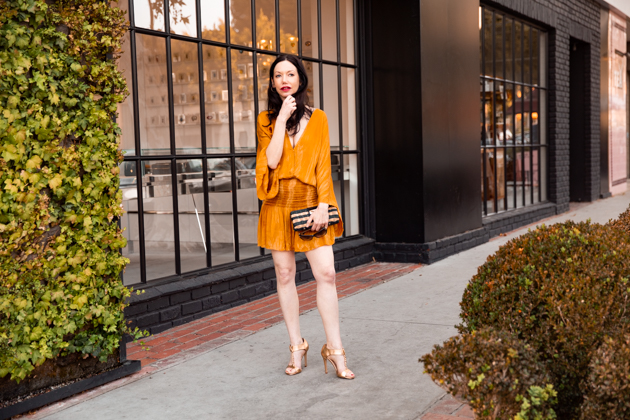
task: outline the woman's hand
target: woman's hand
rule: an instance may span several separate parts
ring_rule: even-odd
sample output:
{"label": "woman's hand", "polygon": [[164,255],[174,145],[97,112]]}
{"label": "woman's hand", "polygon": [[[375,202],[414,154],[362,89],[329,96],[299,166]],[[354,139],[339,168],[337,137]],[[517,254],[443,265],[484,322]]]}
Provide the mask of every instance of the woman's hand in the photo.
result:
{"label": "woman's hand", "polygon": [[328,209],[328,204],[320,203],[317,208],[318,209],[313,210],[307,222],[307,226],[312,224],[311,231],[315,232],[323,229],[328,227],[329,218]]}
{"label": "woman's hand", "polygon": [[297,108],[296,101],[292,95],[288,95],[283,102],[282,106],[279,112],[277,119],[282,121],[286,123],[286,122],[290,118]]}

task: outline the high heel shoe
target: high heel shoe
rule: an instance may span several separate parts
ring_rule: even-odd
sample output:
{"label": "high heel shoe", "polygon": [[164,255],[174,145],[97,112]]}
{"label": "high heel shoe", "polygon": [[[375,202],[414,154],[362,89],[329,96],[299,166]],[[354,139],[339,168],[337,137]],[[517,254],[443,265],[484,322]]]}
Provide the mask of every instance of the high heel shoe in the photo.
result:
{"label": "high heel shoe", "polygon": [[[309,349],[308,342],[303,338],[303,343],[296,346],[289,345],[291,353],[291,361],[287,368],[296,369],[293,361],[293,357],[292,353],[299,351],[304,350],[303,359],[304,357],[304,367],[307,367],[307,353]],[[302,372],[301,367],[291,373],[287,373],[285,368],[285,373],[290,376],[298,374]]]}
{"label": "high heel shoe", "polygon": [[[354,374],[353,376],[349,376],[350,371],[347,367],[347,362],[345,351],[344,349],[329,349],[325,343],[322,348],[321,353],[324,362],[325,368],[325,372],[327,375],[327,361],[334,365],[335,370],[338,377],[344,379],[354,379]],[[335,361],[330,357],[335,355],[344,355],[344,364],[346,368],[344,371],[340,373]]]}

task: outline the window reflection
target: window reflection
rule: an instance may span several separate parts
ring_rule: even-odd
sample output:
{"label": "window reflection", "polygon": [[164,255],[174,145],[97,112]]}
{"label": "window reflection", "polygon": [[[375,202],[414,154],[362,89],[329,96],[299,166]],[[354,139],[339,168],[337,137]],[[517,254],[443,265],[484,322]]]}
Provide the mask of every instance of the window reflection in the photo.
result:
{"label": "window reflection", "polygon": [[355,69],[342,67],[341,70],[341,87],[342,117],[343,141],[344,149],[348,150],[356,150],[357,146],[356,137],[357,139],[356,126],[356,109],[355,74]]}
{"label": "window reflection", "polygon": [[495,73],[495,77],[500,78],[504,78],[504,68],[503,45],[503,15],[497,13],[495,14],[494,43],[495,50],[494,55]]}
{"label": "window reflection", "polygon": [[232,44],[242,45],[252,47],[252,21],[251,0],[230,0],[230,40]]}
{"label": "window reflection", "polygon": [[175,34],[192,37],[197,37],[196,5],[196,0],[169,0],[169,7],[170,31]]}
{"label": "window reflection", "polygon": [[301,20],[302,42],[302,56],[319,58],[319,41],[317,0],[301,0]]}
{"label": "window reflection", "polygon": [[211,258],[212,266],[228,263],[234,261],[234,241],[232,191],[232,183],[231,162],[229,158],[224,158],[220,159],[208,159],[208,182],[209,186],[208,199],[210,212],[211,246]]}
{"label": "window reflection", "polygon": [[170,124],[169,111],[169,103],[166,58],[166,48],[165,39],[136,33],[136,52],[138,79],[138,95],[140,138],[143,155],[170,154],[170,139],[169,128]]}
{"label": "window reflection", "polygon": [[255,6],[256,14],[256,48],[273,51],[277,50],[276,33],[276,23],[275,0],[256,0]]}
{"label": "window reflection", "polygon": [[358,193],[359,189],[358,178],[359,168],[357,155],[351,154],[353,155],[344,155],[344,194],[345,213],[344,228],[346,236],[355,235],[360,233],[359,222],[359,198]]}
{"label": "window reflection", "polygon": [[228,90],[226,48],[204,45],[203,48],[203,84],[204,88],[206,141],[207,153],[229,153],[230,149]]}
{"label": "window reflection", "polygon": [[255,157],[244,157],[235,159],[235,170],[237,185],[238,218],[239,242],[239,255],[241,260],[261,255],[260,250],[257,245],[257,231],[259,214],[255,180]]}
{"label": "window reflection", "polygon": [[280,22],[280,52],[298,55],[298,47],[299,41],[298,37],[297,10],[297,2],[294,0],[279,0]]}
{"label": "window reflection", "polygon": [[164,31],[165,29],[164,16],[165,18],[164,9],[164,0],[137,0],[133,2],[134,8],[134,24],[138,27],[160,31]]}
{"label": "window reflection", "polygon": [[337,61],[337,19],[336,0],[320,0],[321,8],[322,53],[322,57],[324,60]]}
{"label": "window reflection", "polygon": [[122,207],[124,212],[120,219],[120,224],[124,236],[127,240],[127,245],[122,251],[122,255],[131,261],[126,267],[123,276],[123,283],[126,285],[141,283],[140,260],[140,248],[139,237],[140,239],[139,224],[137,182],[137,165],[140,163],[133,161],[127,161],[120,164],[120,187],[122,194]]}
{"label": "window reflection", "polygon": [[321,108],[320,99],[320,79],[319,64],[317,63],[307,61],[303,61],[305,68],[309,81],[309,85],[307,89],[309,101],[309,106],[316,108]]}
{"label": "window reflection", "polygon": [[339,0],[339,15],[340,29],[339,27],[341,62],[349,64],[354,64],[354,15],[353,0]]}
{"label": "window reflection", "polygon": [[258,109],[260,113],[268,109],[268,96],[270,79],[269,74],[271,65],[276,57],[271,55],[257,54],[257,67],[258,73],[257,77],[258,89]]}
{"label": "window reflection", "polygon": [[171,40],[173,82],[173,95],[176,150],[178,154],[201,154],[200,105],[197,43],[175,40]]}
{"label": "window reflection", "polygon": [[323,110],[325,111],[328,119],[330,139],[331,150],[339,150],[340,145],[339,138],[339,107],[338,96],[339,92],[338,88],[337,71],[337,66],[327,65],[323,65],[324,104]]}
{"label": "window reflection", "polygon": [[232,95],[233,109],[234,131],[234,143],[236,152],[256,152],[255,131],[255,117],[253,77],[253,60],[252,53],[241,50],[232,50],[231,60],[232,68]]}
{"label": "window reflection", "polygon": [[172,190],[172,173],[170,160],[156,160],[152,161],[144,161],[142,165],[142,191],[143,205],[145,256],[147,281],[175,274],[175,256],[174,225]]}
{"label": "window reflection", "polygon": [[202,159],[191,159],[189,160],[178,160],[176,165],[177,169],[179,234],[181,262],[182,273],[207,267],[206,252],[206,237],[204,211],[203,178]]}
{"label": "window reflection", "polygon": [[225,32],[225,5],[224,0],[201,0],[201,14],[202,36],[203,38],[220,42],[225,42],[226,33]]}

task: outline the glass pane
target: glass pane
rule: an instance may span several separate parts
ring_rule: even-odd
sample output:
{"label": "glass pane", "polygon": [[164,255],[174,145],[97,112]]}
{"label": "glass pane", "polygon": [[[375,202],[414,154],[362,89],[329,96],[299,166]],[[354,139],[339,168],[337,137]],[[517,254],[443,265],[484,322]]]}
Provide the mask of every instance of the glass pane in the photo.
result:
{"label": "glass pane", "polygon": [[337,19],[336,0],[320,0],[321,8],[321,20],[322,42],[322,59],[337,62]]}
{"label": "glass pane", "polygon": [[507,188],[506,195],[507,193],[507,199],[508,209],[515,209],[516,187],[515,182],[516,178],[516,174],[515,172],[516,168],[515,161],[515,149],[510,147],[506,148],[506,154],[505,165],[506,167],[505,176]]}
{"label": "glass pane", "polygon": [[524,135],[524,144],[531,144],[532,140],[531,135],[531,87],[524,87],[523,115]]}
{"label": "glass pane", "polygon": [[189,160],[177,160],[178,208],[181,269],[183,273],[207,267],[206,250],[206,237],[204,213],[203,174],[202,159],[191,159]]}
{"label": "glass pane", "polygon": [[483,144],[488,145],[494,144],[493,115],[493,82],[488,80],[482,80],[483,86],[482,96],[483,112],[483,119],[484,123],[482,131]]}
{"label": "glass pane", "polygon": [[339,111],[338,94],[337,67],[330,65],[323,65],[324,106],[323,109],[326,113],[329,125],[329,129],[331,150],[339,150]]}
{"label": "glass pane", "polygon": [[141,151],[142,155],[170,154],[169,109],[169,99],[168,95],[165,39],[143,34],[136,34],[136,50],[138,86],[138,101]]}
{"label": "glass pane", "polygon": [[513,20],[506,18],[505,21],[505,72],[505,78],[509,80],[514,80],[514,76],[513,72],[514,70],[513,59],[514,61],[513,52]]}
{"label": "glass pane", "polygon": [[122,251],[122,255],[131,261],[126,267],[123,276],[123,283],[126,285],[141,283],[140,260],[139,229],[138,218],[137,167],[137,162],[126,161],[120,165],[120,187],[122,194],[122,205],[124,212],[120,219],[120,223],[124,236],[127,240],[127,245]]}
{"label": "glass pane", "polygon": [[496,82],[495,85],[494,108],[495,106],[495,128],[496,132],[495,134],[496,144],[501,145],[505,145],[505,135],[504,128],[505,130],[504,111],[504,97],[505,99],[504,90],[504,84]]}
{"label": "glass pane", "polygon": [[232,75],[232,90],[234,130],[234,140],[236,152],[256,152],[255,129],[253,83],[253,57],[251,53],[240,50],[232,50],[231,61],[232,67],[231,71]]}
{"label": "glass pane", "polygon": [[235,169],[237,180],[238,225],[239,231],[239,250],[240,260],[260,256],[260,250],[257,244],[257,232],[259,213],[255,182],[255,157],[235,158],[236,165]]}
{"label": "glass pane", "polygon": [[147,0],[145,1],[134,1],[134,14],[135,26],[138,27],[160,31],[165,31],[164,12],[164,0]]}
{"label": "glass pane", "polygon": [[483,185],[483,189],[485,192],[485,197],[488,214],[495,212],[494,206],[495,188],[495,170],[494,166],[495,162],[494,155],[494,149],[481,149],[482,163],[482,171],[485,165],[485,177]]}
{"label": "glass pane", "polygon": [[230,149],[228,87],[226,59],[226,50],[220,47],[204,45],[203,50],[204,87],[205,109],[206,139],[207,153],[229,153]]}
{"label": "glass pane", "polygon": [[319,46],[318,21],[317,0],[301,0],[301,20],[302,42],[302,56],[319,58]]}
{"label": "glass pane", "polygon": [[203,38],[220,42],[225,42],[226,38],[225,29],[225,5],[224,0],[201,0],[201,13],[202,35]]}
{"label": "glass pane", "polygon": [[354,15],[353,0],[339,0],[340,42],[341,62],[350,64],[354,64]]}
{"label": "glass pane", "polygon": [[344,196],[345,213],[344,228],[347,236],[359,234],[360,232],[359,219],[359,192],[358,175],[359,171],[357,155],[344,155],[344,188],[345,198]]}
{"label": "glass pane", "polygon": [[309,106],[316,108],[321,108],[320,99],[320,79],[319,64],[307,61],[303,61],[308,78],[308,86],[307,90],[308,96],[308,102]]}
{"label": "glass pane", "polygon": [[484,9],[483,29],[484,35],[484,75],[492,77],[493,75],[493,53],[494,49],[493,44],[493,38],[492,34],[493,22],[492,12]]}
{"label": "glass pane", "polygon": [[[334,153],[331,156],[331,174],[333,182],[333,188],[335,196],[340,207],[340,212],[342,207],[347,206],[347,204],[342,201],[343,196],[341,192],[341,159],[340,161],[341,155]],[[344,174],[344,179],[349,178],[349,174],[346,171]],[[347,237],[348,233],[345,231],[348,227],[345,227],[344,232]],[[348,213],[346,213],[344,223],[348,217]],[[349,185],[344,182],[344,189]],[[348,212],[347,207],[346,208],[345,212]]]}
{"label": "glass pane", "polygon": [[344,150],[357,150],[356,103],[355,80],[355,70],[350,68],[345,68],[341,67],[342,111],[343,142]]}
{"label": "glass pane", "polygon": [[257,54],[258,84],[258,111],[261,112],[268,110],[268,95],[270,80],[270,75],[269,73],[271,65],[275,59],[275,56],[261,54]]}
{"label": "glass pane", "polygon": [[233,218],[231,170],[230,158],[224,158],[222,159],[208,159],[208,176],[209,190],[208,197],[210,213],[211,245],[211,256],[212,266],[228,263],[234,261],[234,241]]}
{"label": "glass pane", "polygon": [[144,237],[147,280],[155,279],[175,274],[175,251],[172,191],[172,173],[170,159],[160,161],[143,161],[144,171],[142,178],[142,188],[144,212]]}
{"label": "glass pane", "polygon": [[530,42],[531,40],[531,29],[528,25],[524,25],[523,46],[523,52],[524,56],[523,61],[523,67],[524,77],[523,82],[529,84],[531,83],[531,58],[530,60],[531,46]]}
{"label": "glass pane", "polygon": [[261,49],[273,51],[277,50],[276,35],[276,23],[275,0],[256,0],[256,4],[255,8],[256,12],[256,46]]}
{"label": "glass pane", "polygon": [[532,205],[532,180],[533,178],[532,173],[533,165],[531,149],[530,147],[526,147],[524,153],[524,170],[525,174],[524,178],[525,186],[525,205]]}
{"label": "glass pane", "polygon": [[504,78],[504,68],[503,45],[503,15],[495,12],[495,35],[494,40],[495,54],[495,65],[496,77],[500,78]]}
{"label": "glass pane", "polygon": [[514,96],[514,84],[506,84],[505,101],[505,144],[510,145],[514,145],[514,131],[515,133],[514,120],[515,105]]}
{"label": "glass pane", "polygon": [[539,31],[532,29],[531,33],[532,43],[532,84],[537,85],[539,84],[539,58],[540,54],[539,49]]}
{"label": "glass pane", "polygon": [[183,0],[171,1],[169,2],[169,9],[170,29],[171,33],[192,37],[197,37],[196,5],[196,0]]}
{"label": "glass pane", "polygon": [[230,0],[230,39],[232,44],[235,44],[247,46],[252,46],[252,25],[251,4],[251,0]]}
{"label": "glass pane", "polygon": [[123,153],[127,156],[131,156],[135,155],[134,111],[133,106],[133,99],[132,95],[133,87],[132,69],[131,58],[132,60],[129,38],[129,32],[126,32],[123,38],[122,53],[118,63],[118,69],[122,74],[126,81],[129,94],[122,103],[118,103],[117,110],[116,122],[122,130],[121,141],[121,148]]}
{"label": "glass pane", "polygon": [[298,55],[298,25],[297,2],[294,0],[279,0],[280,26],[280,52]]}
{"label": "glass pane", "polygon": [[172,39],[171,44],[173,80],[173,98],[175,122],[175,137],[177,154],[198,154],[202,153],[201,146],[199,84],[197,44]]}
{"label": "glass pane", "polygon": [[531,120],[532,124],[531,131],[532,143],[536,144],[540,143],[539,108],[539,89],[535,88],[532,88],[531,109]]}
{"label": "glass pane", "polygon": [[523,144],[523,87],[519,85],[516,85],[515,112],[516,110],[515,121],[515,144]]}
{"label": "glass pane", "polygon": [[515,45],[514,49],[515,59],[515,80],[518,82],[523,82],[523,59],[522,55],[523,51],[522,40],[523,42],[522,27],[523,26],[519,21],[515,21],[514,25],[515,35]]}
{"label": "glass pane", "polygon": [[505,149],[496,149],[496,184],[497,198],[497,211],[502,211],[506,210],[505,203],[505,171],[506,167],[505,162]]}

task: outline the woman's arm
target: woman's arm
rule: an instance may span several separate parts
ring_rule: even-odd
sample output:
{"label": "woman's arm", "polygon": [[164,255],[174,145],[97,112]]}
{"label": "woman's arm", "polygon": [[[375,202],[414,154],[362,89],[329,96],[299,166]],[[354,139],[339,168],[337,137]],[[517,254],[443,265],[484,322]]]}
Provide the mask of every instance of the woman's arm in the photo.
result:
{"label": "woman's arm", "polygon": [[289,95],[283,102],[281,109],[277,117],[270,143],[266,150],[267,162],[270,169],[276,169],[282,156],[286,127],[286,123],[296,109],[296,104],[294,96]]}

